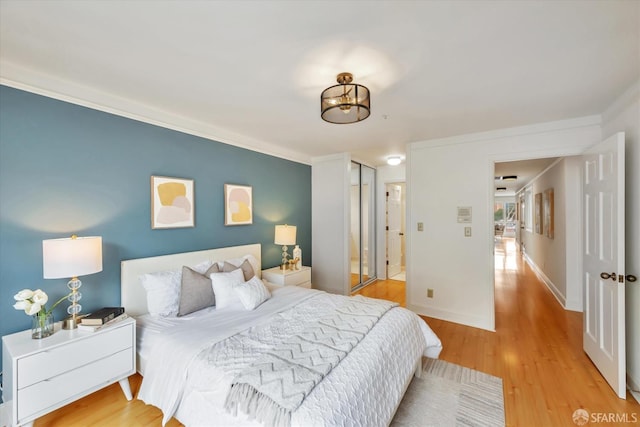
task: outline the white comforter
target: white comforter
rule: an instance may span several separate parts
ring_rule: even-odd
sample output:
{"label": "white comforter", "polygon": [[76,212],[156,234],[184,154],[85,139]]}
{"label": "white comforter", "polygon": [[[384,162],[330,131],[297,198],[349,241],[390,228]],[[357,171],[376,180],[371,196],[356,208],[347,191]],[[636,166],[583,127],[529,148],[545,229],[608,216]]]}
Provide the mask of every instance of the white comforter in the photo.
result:
{"label": "white comforter", "polygon": [[[183,318],[170,321],[164,319],[160,322],[144,319],[139,323],[152,325],[149,331],[143,331],[142,335],[147,342],[152,338],[151,348],[142,354],[147,360],[143,381],[138,398],[161,409],[164,415],[163,425],[174,415],[186,426],[242,425],[253,426],[258,425],[245,417],[233,417],[224,411],[223,405],[234,375],[261,355],[263,351],[284,337],[300,330],[306,322],[313,321],[339,304],[346,297],[292,287],[273,289],[273,297],[253,311],[246,311],[240,305],[221,310],[206,310],[189,321]],[[425,322],[413,313],[403,308],[395,308],[385,314],[367,336],[308,396],[299,408],[292,415],[292,426],[359,425],[375,426],[388,424],[396,410],[420,356],[438,357],[442,344]]]}

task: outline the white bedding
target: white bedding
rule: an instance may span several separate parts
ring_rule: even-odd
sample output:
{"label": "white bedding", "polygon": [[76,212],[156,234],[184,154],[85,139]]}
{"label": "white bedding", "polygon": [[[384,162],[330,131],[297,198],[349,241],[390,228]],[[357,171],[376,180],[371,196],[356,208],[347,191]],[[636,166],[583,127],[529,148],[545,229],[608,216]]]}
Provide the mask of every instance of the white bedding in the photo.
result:
{"label": "white bedding", "polygon": [[[252,426],[259,425],[245,416],[233,417],[224,411],[223,405],[234,375],[261,355],[263,351],[284,337],[300,330],[306,322],[311,322],[337,305],[346,297],[294,287],[272,288],[272,297],[253,311],[247,311],[239,304],[219,310],[209,308],[185,317],[166,319],[145,315],[138,318],[138,350],[143,363],[141,371],[144,377],[138,398],[163,410],[165,424],[173,415],[186,426],[242,425]],[[387,425],[393,416],[421,356],[437,358],[442,348],[440,341],[423,320],[408,310],[399,307],[388,311],[353,351],[310,393],[302,404],[292,415],[292,426],[356,425],[377,426]]]}

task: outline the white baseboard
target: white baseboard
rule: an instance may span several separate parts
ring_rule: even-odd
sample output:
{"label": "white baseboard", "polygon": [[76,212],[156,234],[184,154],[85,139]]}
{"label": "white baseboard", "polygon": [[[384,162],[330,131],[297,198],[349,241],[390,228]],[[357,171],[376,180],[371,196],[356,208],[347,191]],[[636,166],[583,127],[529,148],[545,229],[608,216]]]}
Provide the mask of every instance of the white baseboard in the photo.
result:
{"label": "white baseboard", "polygon": [[640,390],[640,384],[636,383],[633,378],[628,372],[626,377],[627,383],[627,388],[629,389],[630,393],[639,404],[640,402]]}
{"label": "white baseboard", "polygon": [[8,407],[7,403],[0,403],[0,427],[6,427],[10,425],[9,422],[9,416]]}
{"label": "white baseboard", "polygon": [[546,286],[551,292],[559,303],[564,309],[567,309],[565,296],[561,293],[555,285],[535,263],[525,252],[524,256],[525,260],[529,265],[537,276]]}

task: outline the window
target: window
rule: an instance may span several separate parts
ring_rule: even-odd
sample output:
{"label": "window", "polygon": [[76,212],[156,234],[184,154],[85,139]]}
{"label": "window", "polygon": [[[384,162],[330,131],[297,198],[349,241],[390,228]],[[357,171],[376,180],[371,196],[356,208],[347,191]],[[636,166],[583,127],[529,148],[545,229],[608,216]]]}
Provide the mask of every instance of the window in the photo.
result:
{"label": "window", "polygon": [[494,234],[497,235],[514,236],[516,229],[516,203],[512,201],[499,201],[494,203]]}

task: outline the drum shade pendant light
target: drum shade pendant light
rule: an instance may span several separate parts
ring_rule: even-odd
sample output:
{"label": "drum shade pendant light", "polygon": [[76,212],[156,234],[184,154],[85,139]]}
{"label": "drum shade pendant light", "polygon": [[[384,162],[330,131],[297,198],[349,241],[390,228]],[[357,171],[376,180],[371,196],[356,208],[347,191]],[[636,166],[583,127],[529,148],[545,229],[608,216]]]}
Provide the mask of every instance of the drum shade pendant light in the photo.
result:
{"label": "drum shade pendant light", "polygon": [[359,122],[370,116],[370,94],[369,89],[364,86],[353,83],[353,74],[344,72],[337,75],[337,81],[339,84],[330,87],[324,90],[321,95],[321,115],[322,119],[328,122],[338,124],[345,124]]}

